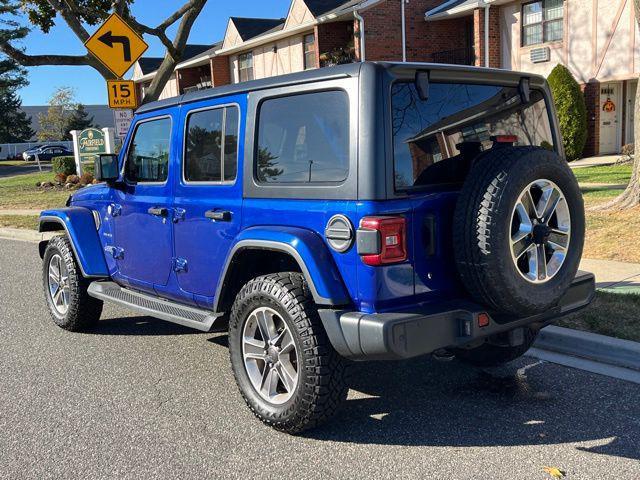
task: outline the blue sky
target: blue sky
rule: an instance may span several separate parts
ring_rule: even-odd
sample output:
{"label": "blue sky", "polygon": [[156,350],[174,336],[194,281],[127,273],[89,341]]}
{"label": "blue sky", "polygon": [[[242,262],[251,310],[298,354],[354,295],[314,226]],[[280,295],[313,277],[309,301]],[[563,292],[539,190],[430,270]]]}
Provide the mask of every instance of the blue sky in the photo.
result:
{"label": "blue sky", "polygon": [[[45,105],[55,89],[62,86],[69,86],[75,89],[77,100],[85,104],[106,104],[106,85],[101,76],[90,67],[31,67],[28,73],[30,85],[19,91],[24,105]],[[194,26],[189,39],[189,43],[198,44],[210,44],[223,38],[229,16],[278,18],[286,16],[290,0],[245,0],[229,1],[209,0]],[[56,27],[47,35],[35,29],[25,40],[26,53],[33,54],[55,53],[60,54],[83,54],[87,50],[60,19]],[[162,21],[183,4],[185,0],[137,0],[133,7],[134,14],[139,21],[148,25],[154,26]],[[161,56],[163,52],[162,45],[153,37],[145,37],[150,46],[145,56]],[[92,33],[97,27],[92,27],[88,29]]]}

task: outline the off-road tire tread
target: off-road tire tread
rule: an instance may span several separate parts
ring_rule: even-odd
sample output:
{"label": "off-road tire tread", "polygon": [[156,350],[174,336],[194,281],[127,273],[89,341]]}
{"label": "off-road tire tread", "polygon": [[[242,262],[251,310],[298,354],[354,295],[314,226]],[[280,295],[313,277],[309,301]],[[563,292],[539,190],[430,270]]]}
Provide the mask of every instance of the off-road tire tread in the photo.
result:
{"label": "off-road tire tread", "polygon": [[[88,295],[88,288],[91,281],[83,276],[75,258],[70,242],[66,235],[55,236],[48,242],[43,259],[43,286],[45,298],[50,315],[55,324],[64,329],[73,332],[80,332],[92,330],[99,321],[103,307],[103,302]],[[53,306],[49,304],[48,280],[48,270],[49,258],[58,252],[66,265],[69,274],[70,296],[69,308],[63,319],[58,317],[52,312]]]}
{"label": "off-road tire tread", "polygon": [[[261,276],[251,280],[242,288],[236,298],[231,311],[229,330],[231,364],[238,387],[245,401],[256,417],[266,424],[278,430],[292,434],[296,434],[324,423],[335,414],[347,397],[347,363],[332,347],[320,319],[309,288],[302,274],[295,272],[281,272]],[[274,299],[287,311],[297,327],[297,332],[304,345],[304,352],[299,359],[299,369],[303,364],[308,377],[300,400],[283,412],[276,413],[253,402],[245,393],[239,380],[240,375],[244,375],[244,366],[236,364],[233,359],[233,339],[240,335],[244,318],[240,317],[241,306],[249,299],[257,296],[264,296],[265,300]]]}

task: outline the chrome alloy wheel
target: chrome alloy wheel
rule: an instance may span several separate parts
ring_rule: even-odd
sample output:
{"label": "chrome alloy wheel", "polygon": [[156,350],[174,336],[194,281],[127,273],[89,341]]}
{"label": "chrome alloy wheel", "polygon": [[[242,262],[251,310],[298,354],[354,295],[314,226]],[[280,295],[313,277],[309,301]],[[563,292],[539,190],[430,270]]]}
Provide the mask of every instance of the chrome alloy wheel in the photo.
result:
{"label": "chrome alloy wheel", "polygon": [[510,242],[512,258],[521,276],[531,283],[540,284],[548,282],[558,273],[566,259],[571,237],[571,221],[569,208],[564,195],[560,188],[553,182],[543,179],[539,179],[528,185],[520,195],[512,213],[511,234]]}
{"label": "chrome alloy wheel", "polygon": [[56,254],[51,257],[49,262],[48,275],[48,289],[51,302],[57,314],[63,316],[67,313],[69,306],[70,296],[69,277],[67,268],[65,263],[60,255]]}
{"label": "chrome alloy wheel", "polygon": [[242,350],[245,369],[254,388],[263,399],[273,404],[282,404],[286,402],[294,395],[298,382],[298,354],[293,337],[286,323],[276,311],[268,307],[260,307],[251,312],[246,321],[243,330]]}

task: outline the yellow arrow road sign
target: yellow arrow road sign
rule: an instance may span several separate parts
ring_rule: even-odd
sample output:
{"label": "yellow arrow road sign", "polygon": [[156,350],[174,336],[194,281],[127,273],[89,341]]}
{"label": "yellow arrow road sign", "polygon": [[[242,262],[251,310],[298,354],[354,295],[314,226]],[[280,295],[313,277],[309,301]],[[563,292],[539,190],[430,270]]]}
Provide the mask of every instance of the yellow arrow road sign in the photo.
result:
{"label": "yellow arrow road sign", "polygon": [[86,48],[106,67],[119,78],[123,76],[148,48],[146,42],[118,15],[113,13],[85,43]]}

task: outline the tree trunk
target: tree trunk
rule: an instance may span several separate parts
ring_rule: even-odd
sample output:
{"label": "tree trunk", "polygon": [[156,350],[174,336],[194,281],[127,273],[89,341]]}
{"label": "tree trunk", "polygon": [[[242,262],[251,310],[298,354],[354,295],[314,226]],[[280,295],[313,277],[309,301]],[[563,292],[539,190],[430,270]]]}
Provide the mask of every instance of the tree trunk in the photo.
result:
{"label": "tree trunk", "polygon": [[[623,193],[610,202],[595,208],[599,210],[617,210],[633,208],[640,205],[640,117],[640,87],[637,90],[634,108],[634,140],[635,144],[634,153],[634,160],[631,179],[629,184]],[[640,0],[633,0],[636,21],[640,27]]]}

